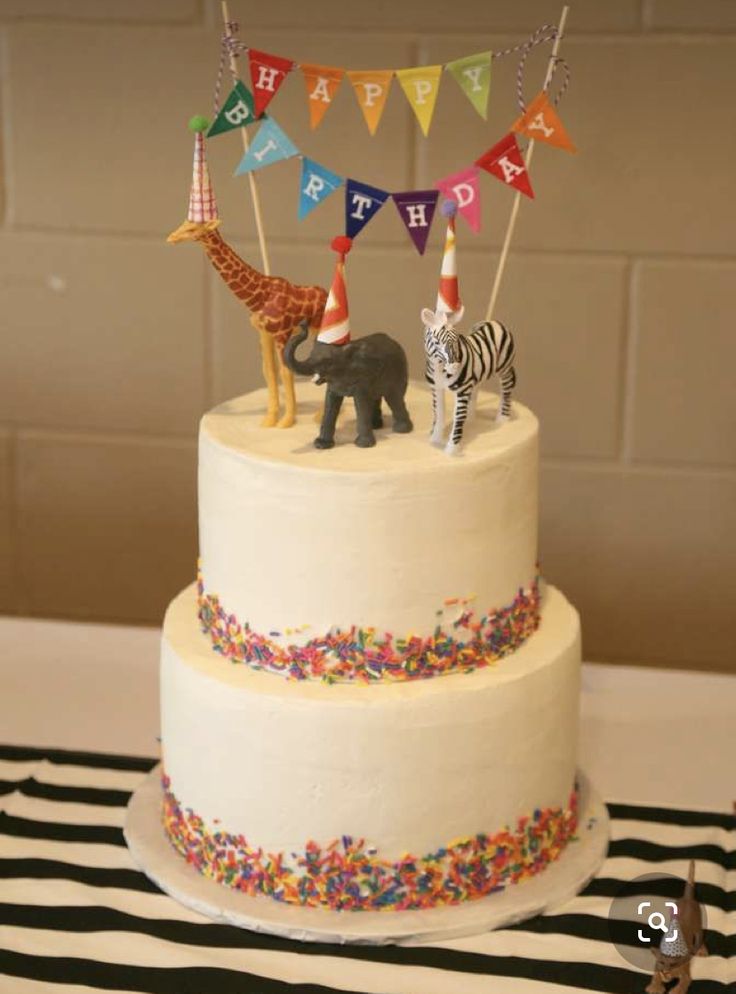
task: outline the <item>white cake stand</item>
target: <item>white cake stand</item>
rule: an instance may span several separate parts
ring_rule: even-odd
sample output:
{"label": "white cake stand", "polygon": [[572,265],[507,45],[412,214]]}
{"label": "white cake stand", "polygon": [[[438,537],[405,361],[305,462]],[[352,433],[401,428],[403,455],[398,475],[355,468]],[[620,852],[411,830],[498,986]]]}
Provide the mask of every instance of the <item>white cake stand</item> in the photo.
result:
{"label": "white cake stand", "polygon": [[579,821],[576,840],[569,843],[559,858],[538,876],[487,897],[455,905],[416,911],[380,911],[340,912],[287,905],[265,897],[251,897],[203,877],[176,852],[164,834],[161,819],[160,768],[156,767],[132,796],[127,811],[124,834],[133,859],[154,883],[182,904],[218,922],[298,940],[328,943],[393,944],[429,942],[487,931],[526,919],[568,901],[581,891],[600,867],[607,853],[609,821],[605,805],[582,773],[578,773],[579,797]]}

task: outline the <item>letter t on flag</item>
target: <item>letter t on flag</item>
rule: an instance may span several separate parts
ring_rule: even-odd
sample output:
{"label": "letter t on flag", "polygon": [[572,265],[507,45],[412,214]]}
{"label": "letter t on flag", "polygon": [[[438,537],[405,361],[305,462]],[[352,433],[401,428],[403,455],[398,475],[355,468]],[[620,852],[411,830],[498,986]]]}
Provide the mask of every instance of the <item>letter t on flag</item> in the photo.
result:
{"label": "letter t on flag", "polygon": [[529,197],[534,198],[529,176],[514,133],[509,133],[495,145],[476,160],[475,165],[482,168],[508,185],[513,187]]}
{"label": "letter t on flag", "polygon": [[346,216],[346,235],[353,239],[373,217],[383,205],[390,193],[349,178],[346,184],[345,212]]}

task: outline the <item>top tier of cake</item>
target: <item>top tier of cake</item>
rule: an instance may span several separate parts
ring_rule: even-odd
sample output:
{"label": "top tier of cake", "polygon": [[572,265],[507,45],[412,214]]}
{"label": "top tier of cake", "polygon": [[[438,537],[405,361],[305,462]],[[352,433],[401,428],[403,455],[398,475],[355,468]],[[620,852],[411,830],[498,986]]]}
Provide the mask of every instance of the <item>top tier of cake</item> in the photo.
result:
{"label": "top tier of cake", "polygon": [[[372,645],[376,673],[387,674],[380,659],[416,666],[406,644],[432,649],[419,677],[447,671],[438,655],[477,664],[486,647],[496,658],[515,648],[536,627],[537,481],[537,418],[516,402],[509,422],[495,424],[497,397],[481,393],[475,421],[469,425],[462,454],[452,458],[430,445],[431,395],[420,384],[411,384],[406,398],[416,429],[411,435],[391,435],[389,414],[374,449],[354,447],[355,424],[352,403],[346,402],[335,449],[316,451],[311,444],[318,429],[314,421],[324,390],[301,384],[299,424],[283,432],[259,427],[266,391],[258,391],[215,408],[202,419],[199,444],[200,614],[218,649],[259,667],[291,669],[291,676],[319,676],[325,665],[345,655],[344,632],[351,632],[353,650]],[[304,647],[301,661],[295,662],[294,646]],[[440,633],[448,640],[431,642]]]}

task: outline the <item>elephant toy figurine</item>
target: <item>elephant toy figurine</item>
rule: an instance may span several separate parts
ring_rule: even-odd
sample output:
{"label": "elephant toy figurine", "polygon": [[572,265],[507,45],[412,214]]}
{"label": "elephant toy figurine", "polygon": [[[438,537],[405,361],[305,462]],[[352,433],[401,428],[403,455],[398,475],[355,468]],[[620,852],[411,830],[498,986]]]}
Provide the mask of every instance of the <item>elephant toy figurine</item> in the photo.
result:
{"label": "elephant toy figurine", "polygon": [[356,410],[358,433],[354,443],[362,448],[376,445],[374,430],[383,426],[381,402],[384,397],[393,414],[393,432],[407,433],[414,429],[404,399],[408,381],[408,368],[406,355],[401,345],[385,333],[377,333],[342,344],[331,344],[315,340],[311,353],[308,358],[301,360],[296,357],[296,350],[307,337],[309,330],[307,323],[302,321],[299,331],[290,337],[284,348],[283,359],[286,366],[296,374],[315,377],[317,383],[327,383],[327,388],[320,432],[314,442],[316,448],[325,449],[333,447],[336,422],[344,397],[353,397]]}

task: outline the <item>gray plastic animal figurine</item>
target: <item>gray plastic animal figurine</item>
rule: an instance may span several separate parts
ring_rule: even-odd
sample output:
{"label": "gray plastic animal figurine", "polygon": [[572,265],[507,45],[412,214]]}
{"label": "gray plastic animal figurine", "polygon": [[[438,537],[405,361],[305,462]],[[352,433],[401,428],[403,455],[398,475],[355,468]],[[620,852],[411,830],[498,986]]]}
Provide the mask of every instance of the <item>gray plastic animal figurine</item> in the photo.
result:
{"label": "gray plastic animal figurine", "polygon": [[333,447],[336,422],[344,397],[353,397],[356,410],[358,431],[355,444],[361,447],[373,447],[376,443],[374,429],[382,427],[381,401],[384,397],[393,415],[392,431],[405,433],[412,432],[413,425],[404,400],[408,379],[408,368],[406,355],[401,345],[385,333],[377,333],[340,345],[315,340],[311,353],[307,359],[297,359],[296,350],[307,337],[309,329],[305,321],[301,323],[300,330],[289,339],[284,349],[283,358],[286,366],[298,375],[317,377],[315,382],[327,384],[324,411],[319,434],[314,442],[315,447],[322,449]]}
{"label": "gray plastic animal figurine", "polygon": [[691,983],[690,962],[693,956],[707,956],[707,951],[704,942],[702,912],[699,904],[695,897],[694,862],[691,861],[686,885],[682,896],[677,903],[677,912],[673,915],[669,928],[662,941],[658,950],[653,950],[655,958],[655,966],[652,979],[646,989],[647,994],[664,994],[666,989],[665,985],[676,978],[678,983],[670,990],[669,994],[686,994]]}

